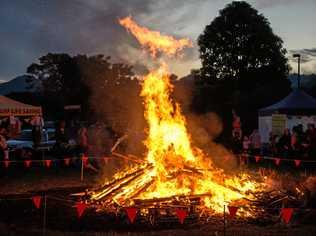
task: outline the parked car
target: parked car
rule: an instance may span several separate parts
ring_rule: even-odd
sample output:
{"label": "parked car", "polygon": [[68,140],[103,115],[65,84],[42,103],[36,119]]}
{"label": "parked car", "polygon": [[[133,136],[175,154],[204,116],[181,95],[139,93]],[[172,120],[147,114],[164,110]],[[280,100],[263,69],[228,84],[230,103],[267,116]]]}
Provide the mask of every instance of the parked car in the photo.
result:
{"label": "parked car", "polygon": [[[16,138],[8,140],[7,143],[10,153],[15,152],[13,153],[17,154],[22,157],[27,157],[24,155],[29,155],[33,153],[35,151],[33,147],[32,134],[32,130],[30,129],[24,129],[26,130],[22,130],[20,135]],[[56,141],[55,140],[55,130],[53,129],[44,129],[42,133],[42,137],[41,142],[38,148],[38,150],[48,151],[52,150],[53,147]]]}
{"label": "parked car", "polygon": [[44,121],[44,129],[55,129],[55,121]]}

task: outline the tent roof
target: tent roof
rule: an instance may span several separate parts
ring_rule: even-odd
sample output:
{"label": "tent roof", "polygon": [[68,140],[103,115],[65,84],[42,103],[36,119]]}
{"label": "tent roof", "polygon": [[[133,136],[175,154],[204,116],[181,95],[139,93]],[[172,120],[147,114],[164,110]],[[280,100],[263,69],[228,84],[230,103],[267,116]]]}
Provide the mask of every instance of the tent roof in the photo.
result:
{"label": "tent roof", "polygon": [[316,99],[307,94],[302,90],[298,89],[292,91],[289,95],[280,101],[270,106],[263,108],[259,110],[259,115],[270,115],[276,113],[282,114],[297,115],[312,115],[316,114]]}
{"label": "tent roof", "polygon": [[0,116],[12,116],[10,115],[19,116],[27,116],[42,115],[42,111],[41,107],[34,106],[27,104],[22,103],[9,98],[4,96],[0,96]]}

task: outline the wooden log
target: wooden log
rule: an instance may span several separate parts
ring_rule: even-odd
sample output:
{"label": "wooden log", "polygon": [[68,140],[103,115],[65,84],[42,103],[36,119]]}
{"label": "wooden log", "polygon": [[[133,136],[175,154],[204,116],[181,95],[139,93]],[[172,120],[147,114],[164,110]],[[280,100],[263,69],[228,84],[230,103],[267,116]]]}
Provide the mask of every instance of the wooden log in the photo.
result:
{"label": "wooden log", "polygon": [[131,161],[141,164],[145,163],[145,161],[139,159],[135,159],[134,156],[129,155],[127,156],[116,152],[112,152],[112,156],[113,155],[117,157],[121,158],[125,160]]}
{"label": "wooden log", "polygon": [[126,134],[122,136],[115,142],[115,143],[111,149],[112,154],[113,153],[121,142],[128,138],[128,135]]}
{"label": "wooden log", "polygon": [[206,194],[187,195],[175,195],[168,197],[157,198],[145,199],[134,199],[134,201],[136,205],[149,204],[160,203],[164,202],[177,201],[183,201],[187,200],[188,202],[195,201],[198,199],[200,199],[202,197],[209,197],[212,195],[208,193],[204,193]]}
{"label": "wooden log", "polygon": [[124,186],[125,186],[143,174],[148,166],[146,167],[141,169],[137,169],[136,171],[131,173],[126,176],[123,176],[122,178],[115,180],[108,185],[104,187],[102,187],[99,191],[95,191],[98,193],[93,194],[93,199],[96,200],[100,200],[117,191]]}

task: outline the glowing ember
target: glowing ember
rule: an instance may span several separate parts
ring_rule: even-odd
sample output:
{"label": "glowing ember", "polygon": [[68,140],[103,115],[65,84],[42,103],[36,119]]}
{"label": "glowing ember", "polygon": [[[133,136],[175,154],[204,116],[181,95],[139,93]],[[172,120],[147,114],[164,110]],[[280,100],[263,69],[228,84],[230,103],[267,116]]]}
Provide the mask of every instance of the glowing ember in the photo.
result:
{"label": "glowing ember", "polygon": [[[180,105],[172,101],[170,97],[173,87],[169,79],[167,65],[163,62],[160,68],[151,72],[144,77],[141,95],[144,99],[145,113],[145,117],[148,123],[148,137],[145,143],[148,150],[147,155],[147,163],[137,166],[128,172],[125,171],[116,175],[111,183],[108,183],[107,188],[95,194],[91,197],[97,200],[105,196],[111,196],[111,201],[124,205],[134,203],[127,200],[136,198],[141,199],[164,198],[175,196],[203,195],[203,205],[218,213],[222,212],[224,205],[235,203],[245,198],[252,199],[251,193],[259,190],[260,184],[250,180],[248,175],[244,174],[237,176],[228,176],[224,174],[223,170],[215,167],[212,162],[210,157],[208,157],[199,149],[192,146],[190,136],[187,130],[185,117],[181,113]],[[192,44],[186,39],[177,40],[168,36],[161,36],[159,32],[151,31],[138,25],[132,21],[131,16],[120,20],[120,24],[126,27],[137,38],[141,45],[148,47],[153,56],[159,50],[168,54],[173,55],[186,46],[190,46]]]}

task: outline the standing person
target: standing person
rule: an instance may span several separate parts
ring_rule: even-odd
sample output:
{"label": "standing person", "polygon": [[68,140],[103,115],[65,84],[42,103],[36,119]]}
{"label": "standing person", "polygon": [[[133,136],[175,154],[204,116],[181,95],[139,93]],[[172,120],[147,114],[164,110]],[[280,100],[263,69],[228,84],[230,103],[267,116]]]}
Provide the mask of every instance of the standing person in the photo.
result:
{"label": "standing person", "polygon": [[55,133],[56,143],[58,144],[67,143],[67,140],[65,127],[66,125],[65,126],[65,121],[62,120],[62,121],[57,122],[57,125],[55,129]]}
{"label": "standing person", "polygon": [[252,154],[256,155],[260,154],[261,148],[261,138],[259,133],[257,129],[255,129],[252,133],[249,138],[250,140],[252,152]]}
{"label": "standing person", "polygon": [[307,139],[306,132],[304,132],[304,129],[302,124],[300,124],[298,125],[298,129],[297,136],[298,134],[299,151],[299,155],[302,157],[306,155],[307,153],[308,148],[309,150],[309,143]]}
{"label": "standing person", "polygon": [[245,153],[249,153],[250,141],[246,135],[245,135],[243,139],[243,145],[242,143],[243,147],[243,152]]}
{"label": "standing person", "polygon": [[78,137],[77,138],[78,134],[78,127],[75,121],[76,120],[70,120],[68,126],[66,124],[66,132],[69,139],[69,144],[75,144]]}
{"label": "standing person", "polygon": [[309,124],[306,133],[306,138],[309,145],[309,148],[308,153],[309,157],[315,157],[316,153],[316,129],[314,124]]}
{"label": "standing person", "polygon": [[0,134],[0,155],[4,158],[2,159],[7,160],[9,159],[9,155],[7,143],[6,139],[4,135]]}
{"label": "standing person", "polygon": [[283,134],[280,138],[277,144],[278,153],[285,157],[286,158],[290,154],[291,150],[291,134],[289,129],[285,129]]}
{"label": "standing person", "polygon": [[270,138],[270,147],[271,153],[273,156],[277,154],[278,154],[278,152],[277,145],[279,140],[279,136],[277,135],[272,135]]}
{"label": "standing person", "polygon": [[240,137],[242,137],[241,122],[240,117],[236,114],[235,110],[232,110],[233,119],[232,126],[233,130],[232,131],[232,135],[234,138],[237,134]]}
{"label": "standing person", "polygon": [[88,143],[88,132],[86,127],[82,125],[78,131],[78,141],[79,149],[81,153],[87,155],[88,153],[89,144]]}
{"label": "standing person", "polygon": [[67,139],[65,127],[65,121],[62,120],[56,123],[55,132],[55,137],[56,141],[55,146],[57,153],[59,156],[64,155],[66,151],[68,141]]}
{"label": "standing person", "polygon": [[242,143],[242,139],[239,135],[239,133],[236,133],[234,137],[233,138],[233,149],[235,150],[233,150],[235,154],[240,154],[242,152],[242,148],[243,144]]}
{"label": "standing person", "polygon": [[21,130],[21,123],[19,119],[13,116],[10,116],[9,119],[9,137],[12,138],[16,137],[20,134]]}
{"label": "standing person", "polygon": [[[89,149],[89,142],[88,131],[86,127],[82,125],[78,131],[78,138],[79,150],[81,155],[88,156],[90,150]],[[98,172],[97,168],[96,168],[91,164],[94,164],[94,162],[91,162],[91,159],[89,159],[85,167],[92,170],[96,172]]]}
{"label": "standing person", "polygon": [[299,143],[298,138],[297,127],[293,127],[292,132],[291,139],[291,143],[292,157],[296,158],[296,157],[299,153]]}
{"label": "standing person", "polygon": [[32,127],[32,137],[33,145],[35,149],[40,145],[42,136],[42,130],[44,126],[44,122],[41,116],[35,116],[31,119],[30,123]]}
{"label": "standing person", "polygon": [[5,127],[1,127],[0,125],[0,135],[4,136],[6,139],[8,137],[8,133]]}

